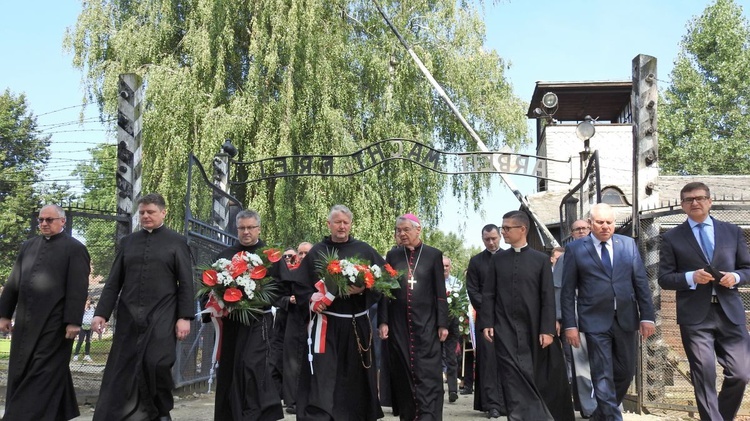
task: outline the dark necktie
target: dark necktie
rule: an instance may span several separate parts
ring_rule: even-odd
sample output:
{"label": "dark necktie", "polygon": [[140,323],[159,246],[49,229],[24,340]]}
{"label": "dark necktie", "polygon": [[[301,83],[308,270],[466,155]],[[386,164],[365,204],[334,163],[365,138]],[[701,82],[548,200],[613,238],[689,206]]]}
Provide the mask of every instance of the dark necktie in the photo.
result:
{"label": "dark necktie", "polygon": [[606,242],[601,242],[601,259],[607,275],[612,276],[612,263]]}
{"label": "dark necktie", "polygon": [[704,229],[707,224],[705,223],[698,224],[699,230],[699,236],[702,248],[707,259],[710,264],[712,259],[714,248],[709,239],[707,234]]}

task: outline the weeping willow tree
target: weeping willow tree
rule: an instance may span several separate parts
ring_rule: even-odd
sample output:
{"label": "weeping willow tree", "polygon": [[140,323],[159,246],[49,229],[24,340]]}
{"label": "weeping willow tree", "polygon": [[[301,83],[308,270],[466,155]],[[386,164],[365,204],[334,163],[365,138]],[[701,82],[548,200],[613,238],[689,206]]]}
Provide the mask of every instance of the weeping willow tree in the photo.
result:
{"label": "weeping willow tree", "polygon": [[[83,71],[89,99],[97,103],[104,114],[116,113],[117,78],[120,73],[138,73],[146,82],[144,122],[144,191],[161,191],[171,204],[172,226],[182,221],[179,205],[185,196],[187,152],[191,152],[207,164],[227,138],[239,149],[239,162],[293,154],[347,154],[379,140],[395,137],[409,138],[448,151],[478,150],[477,146],[431,88],[370,1],[318,0],[154,0],[150,1],[100,0],[85,2],[77,23],[66,36],[66,46],[73,52],[74,64]],[[408,162],[394,161],[350,178],[317,177],[280,179],[242,184],[258,175],[240,166],[232,168],[233,194],[264,217],[264,237],[290,245],[302,240],[316,241],[324,231],[325,215],[332,204],[345,203],[355,212],[354,236],[364,238],[383,251],[391,242],[394,217],[409,210],[433,224],[441,217],[440,197],[448,182],[456,199],[478,207],[490,181],[486,176],[440,176]],[[483,49],[484,25],[476,6],[450,0],[381,1],[386,12],[490,148],[517,147],[527,140],[523,102],[514,96],[503,72],[507,64],[493,51]]]}

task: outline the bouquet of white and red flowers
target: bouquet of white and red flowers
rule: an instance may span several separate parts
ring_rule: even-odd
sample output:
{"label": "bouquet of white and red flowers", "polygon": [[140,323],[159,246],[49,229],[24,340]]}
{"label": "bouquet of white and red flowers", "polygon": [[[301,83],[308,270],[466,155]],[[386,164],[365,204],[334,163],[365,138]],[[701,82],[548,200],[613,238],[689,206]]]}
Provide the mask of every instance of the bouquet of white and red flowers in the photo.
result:
{"label": "bouquet of white and red flowers", "polygon": [[462,282],[460,288],[456,290],[446,290],[447,300],[449,312],[449,316],[458,319],[459,325],[459,329],[462,334],[468,334],[469,325],[468,324],[468,316],[469,302],[465,282]]}
{"label": "bouquet of white and red flowers", "polygon": [[276,297],[277,289],[272,277],[268,276],[271,266],[281,259],[281,251],[274,248],[265,248],[258,254],[242,251],[235,254],[231,259],[219,259],[203,271],[202,280],[202,287],[198,292],[198,296],[209,295],[209,304],[219,308],[220,314],[248,325],[251,318],[257,319],[257,315],[266,311]]}
{"label": "bouquet of white and red flowers", "polygon": [[361,259],[355,257],[339,259],[337,252],[333,251],[315,262],[317,272],[320,278],[325,283],[326,289],[338,297],[349,297],[349,286],[363,287],[377,291],[389,298],[394,298],[391,290],[400,288],[398,280],[400,273],[392,268],[389,264],[385,264],[383,268],[375,264],[371,264]]}

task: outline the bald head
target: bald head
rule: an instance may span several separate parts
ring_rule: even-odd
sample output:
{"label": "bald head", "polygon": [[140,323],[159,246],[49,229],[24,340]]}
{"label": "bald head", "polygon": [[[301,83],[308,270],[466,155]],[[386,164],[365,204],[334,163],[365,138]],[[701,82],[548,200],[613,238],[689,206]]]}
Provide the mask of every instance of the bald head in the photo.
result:
{"label": "bald head", "polygon": [[614,223],[615,221],[613,209],[608,204],[600,203],[592,206],[589,219],[592,234],[600,241],[608,241],[614,233]]}

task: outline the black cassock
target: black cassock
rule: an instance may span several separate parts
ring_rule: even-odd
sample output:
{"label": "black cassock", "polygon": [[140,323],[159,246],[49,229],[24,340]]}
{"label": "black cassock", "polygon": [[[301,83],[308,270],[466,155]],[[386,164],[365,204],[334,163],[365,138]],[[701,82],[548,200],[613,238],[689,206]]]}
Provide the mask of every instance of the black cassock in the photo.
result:
{"label": "black cassock", "polygon": [[63,232],[48,239],[42,236],[32,238],[23,244],[0,298],[0,317],[12,318],[15,310],[15,321],[11,345],[5,406],[5,420],[68,420],[78,416],[79,412],[69,366],[73,339],[65,339],[66,326],[70,324],[81,325],[87,295],[90,261],[88,252],[82,244]]}
{"label": "black cassock", "polygon": [[[311,374],[310,365],[304,358],[301,362],[299,387],[297,393],[297,420],[365,420],[370,421],[382,418],[383,414],[377,395],[376,370],[372,337],[373,333],[367,311],[381,295],[367,288],[363,293],[346,297],[337,297],[324,313],[315,316],[310,336],[314,341],[320,336],[319,346],[324,346],[324,352],[316,352],[313,344],[312,363],[314,374]],[[296,296],[298,304],[306,306],[320,277],[316,272],[315,263],[337,249],[339,259],[354,257],[383,267],[383,259],[369,244],[350,237],[346,243],[333,242],[326,236],[321,243],[315,244],[294,274],[306,283],[306,290]],[[324,337],[320,334],[324,319],[326,328]]]}
{"label": "black cassock", "polygon": [[[392,411],[403,420],[441,420],[444,395],[442,376],[441,345],[438,335],[438,327],[448,328],[448,311],[441,251],[421,243],[412,251],[401,246],[388,252],[386,260],[394,269],[404,272],[399,281],[401,288],[394,291],[395,299],[388,301],[386,306],[379,306],[378,316],[380,324],[387,323],[389,328],[388,348]],[[409,266],[416,282],[409,284]]]}
{"label": "black cassock", "polygon": [[504,394],[509,420],[539,420],[572,421],[574,417],[571,398],[560,341],[556,337],[548,347],[542,348],[539,342],[539,334],[555,334],[555,312],[554,289],[549,256],[526,246],[518,251],[511,249],[500,251],[493,256],[483,290],[482,315],[480,319],[480,328],[494,328],[494,341],[498,365],[503,374],[502,379]]}
{"label": "black cassock", "polygon": [[143,230],[131,234],[123,238],[94,315],[108,319],[117,303],[117,315],[114,338],[103,376],[102,384],[93,419],[97,421],[140,420],[153,419],[170,411],[173,407],[173,381],[171,369],[175,361],[176,340],[175,327],[178,318],[193,319],[195,314],[194,285],[191,254],[184,236],[164,226],[151,231]]}
{"label": "black cassock", "polygon": [[[484,338],[480,329],[475,335],[474,351],[475,355],[474,398],[474,409],[480,411],[488,411],[492,409],[497,409],[501,415],[507,415],[501,379],[502,374],[497,366],[494,345]],[[482,291],[493,254],[486,249],[470,259],[467,269],[466,278],[466,283],[469,299],[476,312],[476,326],[481,325]]]}
{"label": "black cassock", "polygon": [[298,269],[292,269],[288,281],[283,283],[285,288],[283,296],[279,301],[280,306],[286,311],[286,326],[282,333],[283,339],[282,361],[283,373],[283,399],[286,406],[296,406],[300,369],[309,369],[307,362],[307,348],[306,344],[307,334],[307,325],[304,320],[308,317],[308,307],[293,304],[288,300],[293,294],[297,300],[299,297],[297,279]]}
{"label": "black cassock", "polygon": [[[273,317],[268,306],[265,313],[257,319],[252,319],[249,326],[224,316],[222,322],[222,333],[221,350],[217,378],[214,419],[218,421],[267,421],[283,419],[283,412],[278,391],[272,378],[269,358],[270,337],[273,326]],[[217,257],[231,260],[236,253],[243,251],[258,254],[266,244],[260,239],[255,245],[247,246],[237,244],[222,251]],[[278,265],[274,265],[270,273],[275,279],[278,275]]]}

